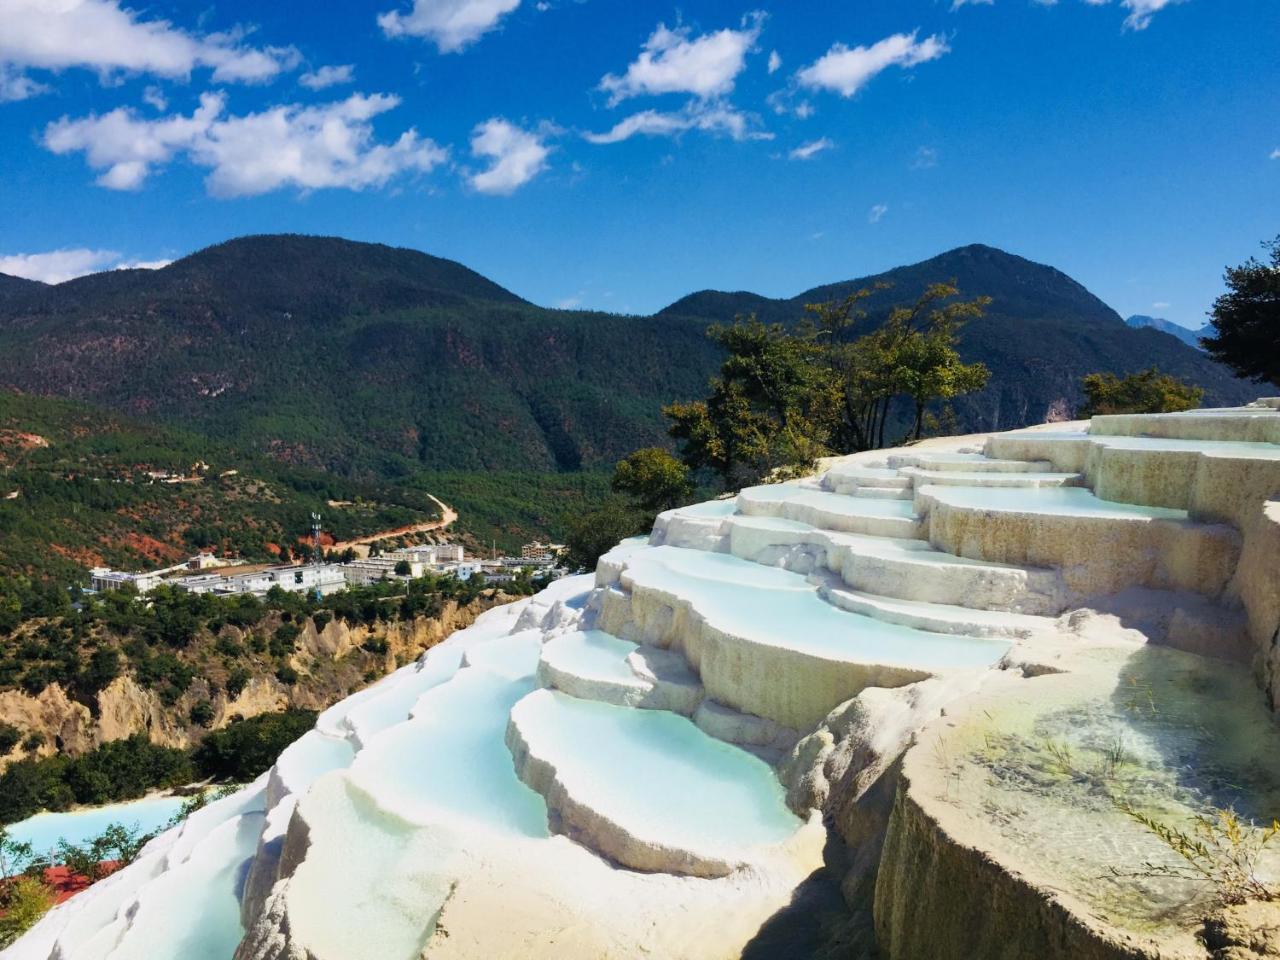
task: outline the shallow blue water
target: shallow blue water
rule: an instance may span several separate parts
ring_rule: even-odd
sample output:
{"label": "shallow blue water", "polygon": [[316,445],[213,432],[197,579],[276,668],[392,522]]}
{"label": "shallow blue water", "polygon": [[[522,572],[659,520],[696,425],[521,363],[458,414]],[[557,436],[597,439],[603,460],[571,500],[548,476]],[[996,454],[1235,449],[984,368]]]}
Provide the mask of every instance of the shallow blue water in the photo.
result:
{"label": "shallow blue water", "polygon": [[30,842],[38,853],[46,852],[57,846],[60,838],[81,846],[99,835],[110,825],[116,823],[138,828],[141,833],[151,833],[163,828],[181,808],[184,798],[171,796],[155,796],[134,801],[75,811],[42,813],[6,827],[10,839],[19,842]]}
{"label": "shallow blue water", "polygon": [[633,583],[686,599],[714,626],[730,634],[763,643],[850,662],[888,664],[919,668],[923,670],[989,666],[1009,649],[1006,641],[926,632],[838,609],[820,598],[816,588],[801,575],[727,555],[663,546],[632,559],[626,574]]}

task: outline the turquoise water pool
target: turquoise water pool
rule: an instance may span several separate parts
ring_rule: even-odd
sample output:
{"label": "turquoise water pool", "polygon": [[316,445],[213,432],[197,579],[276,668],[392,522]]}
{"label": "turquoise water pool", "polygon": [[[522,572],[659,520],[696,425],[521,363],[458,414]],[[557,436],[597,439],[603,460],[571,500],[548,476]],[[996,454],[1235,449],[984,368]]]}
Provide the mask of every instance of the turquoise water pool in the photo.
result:
{"label": "turquoise water pool", "polygon": [[84,845],[99,835],[111,824],[118,823],[131,828],[135,827],[143,834],[155,832],[165,827],[173,816],[180,810],[185,798],[173,796],[154,796],[132,801],[73,811],[41,813],[6,827],[10,839],[19,842],[29,842],[39,854],[54,849],[61,839],[75,845]]}

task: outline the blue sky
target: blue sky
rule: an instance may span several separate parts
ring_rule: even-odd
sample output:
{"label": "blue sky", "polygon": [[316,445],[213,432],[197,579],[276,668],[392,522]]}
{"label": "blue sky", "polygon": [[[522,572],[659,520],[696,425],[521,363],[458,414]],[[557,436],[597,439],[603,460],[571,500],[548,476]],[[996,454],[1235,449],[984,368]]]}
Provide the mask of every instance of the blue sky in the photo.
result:
{"label": "blue sky", "polygon": [[121,264],[162,262],[235,235],[285,231],[330,234],[407,246],[459,260],[539,304],[644,313],[706,286],[781,295],[921,259],[968,242],[985,242],[1062,268],[1123,313],[1153,313],[1196,327],[1221,286],[1222,267],[1249,257],[1280,230],[1280,25],[1274,0],[856,0],[762,4],[691,0],[679,4],[578,0],[381,0],[336,4],[87,0],[0,0],[0,271],[53,278]]}

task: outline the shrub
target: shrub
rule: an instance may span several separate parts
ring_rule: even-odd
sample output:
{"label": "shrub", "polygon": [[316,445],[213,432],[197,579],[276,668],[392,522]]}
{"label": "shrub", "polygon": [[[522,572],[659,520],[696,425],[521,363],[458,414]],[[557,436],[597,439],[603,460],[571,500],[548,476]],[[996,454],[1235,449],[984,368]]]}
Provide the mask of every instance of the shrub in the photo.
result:
{"label": "shrub", "polygon": [[41,880],[33,877],[23,876],[4,883],[0,891],[0,948],[6,948],[36,923],[52,906],[56,898],[51,888]]}
{"label": "shrub", "polygon": [[120,673],[120,659],[116,649],[104,647],[94,651],[78,679],[77,686],[83,695],[93,696],[110,684]]}
{"label": "shrub", "polygon": [[277,668],[275,675],[280,682],[287,685],[295,684],[298,680],[299,676],[298,671],[285,663]]}
{"label": "shrub", "polygon": [[215,712],[213,707],[209,700],[203,699],[193,705],[190,710],[189,715],[191,722],[203,727],[208,727],[213,721],[215,716]]}
{"label": "shrub", "polygon": [[222,781],[248,782],[269,768],[284,749],[314,726],[317,713],[304,710],[288,710],[282,713],[262,715],[245,720],[236,721],[206,737],[195,752],[194,761],[200,775]]}
{"label": "shrub", "polygon": [[1182,860],[1182,866],[1144,863],[1141,870],[1132,875],[1143,877],[1174,877],[1202,882],[1211,887],[1218,903],[1223,906],[1245,903],[1252,900],[1269,901],[1280,899],[1280,889],[1260,876],[1262,856],[1267,846],[1280,832],[1280,822],[1273,821],[1270,826],[1259,828],[1228,809],[1214,809],[1211,814],[1194,817],[1187,830],[1167,825],[1121,801],[1116,801],[1119,809],[1146,829]]}
{"label": "shrub", "polygon": [[18,745],[22,738],[21,732],[17,728],[10,724],[6,723],[0,723],[0,756],[4,756],[8,754]]}
{"label": "shrub", "polygon": [[297,639],[301,635],[301,630],[295,623],[283,623],[273,633],[270,644],[270,652],[273,657],[283,657],[294,651]]}
{"label": "shrub", "polygon": [[242,666],[237,666],[230,671],[225,685],[227,696],[231,699],[238,697],[252,677],[251,671]]}
{"label": "shrub", "polygon": [[1082,384],[1087,401],[1078,413],[1081,418],[1113,414],[1141,414],[1183,411],[1199,407],[1204,394],[1203,389],[1181,381],[1153,367],[1121,378],[1112,373],[1094,373],[1083,378]]}
{"label": "shrub", "polygon": [[228,636],[220,636],[215,643],[215,651],[224,657],[233,658],[240,656],[243,652],[243,646],[232,637]]}

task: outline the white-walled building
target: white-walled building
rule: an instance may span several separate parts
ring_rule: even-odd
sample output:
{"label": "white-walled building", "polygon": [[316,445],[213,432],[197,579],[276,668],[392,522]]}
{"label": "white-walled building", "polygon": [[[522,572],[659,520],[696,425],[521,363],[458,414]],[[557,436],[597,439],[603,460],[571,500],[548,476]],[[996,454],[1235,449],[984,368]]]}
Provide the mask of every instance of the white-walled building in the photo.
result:
{"label": "white-walled building", "polygon": [[207,574],[174,581],[175,585],[195,593],[212,593],[220,595],[252,594],[259,597],[264,596],[275,586],[289,592],[330,594],[346,589],[348,583],[340,564],[314,564],[278,566],[237,574],[232,570],[225,574]]}
{"label": "white-walled building", "polygon": [[460,563],[465,561],[463,547],[457,544],[427,544],[411,546],[387,552],[381,556],[398,561],[406,560],[412,563],[420,563],[427,567],[435,567],[453,563]]}
{"label": "white-walled building", "polygon": [[141,594],[149,592],[162,582],[164,571],[146,572],[132,572],[118,571],[103,567],[96,567],[90,570],[91,589],[100,592],[107,592],[131,587]]}
{"label": "white-walled building", "polygon": [[[354,560],[341,565],[347,583],[354,585],[367,585],[390,579],[409,579],[424,576],[425,566],[421,561],[394,557],[388,554],[379,557]],[[402,563],[408,564],[408,573],[396,574],[396,567]]]}

